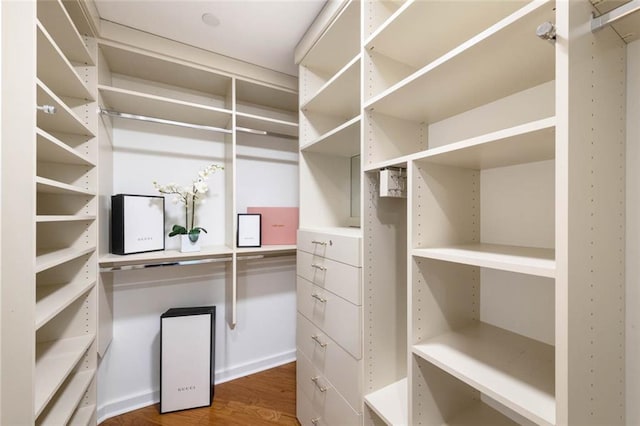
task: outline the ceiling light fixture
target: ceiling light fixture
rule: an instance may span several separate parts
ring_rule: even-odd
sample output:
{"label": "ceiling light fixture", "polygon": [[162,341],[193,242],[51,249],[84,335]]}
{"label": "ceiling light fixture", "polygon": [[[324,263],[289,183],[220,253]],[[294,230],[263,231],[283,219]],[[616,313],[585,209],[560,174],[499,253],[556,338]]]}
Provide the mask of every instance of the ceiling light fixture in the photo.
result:
{"label": "ceiling light fixture", "polygon": [[202,16],[202,20],[205,24],[209,26],[216,27],[220,25],[220,21],[216,16],[211,13],[204,13]]}

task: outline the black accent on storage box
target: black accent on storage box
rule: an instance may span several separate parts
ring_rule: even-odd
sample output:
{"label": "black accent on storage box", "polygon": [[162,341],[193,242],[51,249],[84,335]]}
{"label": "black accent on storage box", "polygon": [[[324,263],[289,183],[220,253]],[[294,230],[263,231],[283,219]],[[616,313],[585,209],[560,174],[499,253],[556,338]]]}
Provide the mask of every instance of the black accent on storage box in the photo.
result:
{"label": "black accent on storage box", "polygon": [[[111,253],[120,255],[140,253],[157,251],[161,251],[165,249],[164,237],[165,219],[164,214],[165,198],[162,196],[155,196],[132,194],[119,194],[111,196]],[[126,215],[125,208],[125,197],[140,197],[161,199],[163,212],[162,229],[162,246],[151,250],[133,251],[129,252],[125,251],[125,219]]]}

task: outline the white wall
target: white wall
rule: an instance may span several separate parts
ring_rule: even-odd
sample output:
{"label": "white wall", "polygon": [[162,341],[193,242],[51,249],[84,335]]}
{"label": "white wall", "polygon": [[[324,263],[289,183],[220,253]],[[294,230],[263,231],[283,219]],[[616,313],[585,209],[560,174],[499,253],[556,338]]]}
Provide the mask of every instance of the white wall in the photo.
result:
{"label": "white wall", "polygon": [[626,423],[631,426],[640,424],[640,366],[640,39],[627,46],[627,159],[626,167],[627,178],[626,245],[626,278],[627,282],[626,299],[626,380]]}
{"label": "white wall", "polygon": [[[216,379],[218,383],[295,360],[295,256],[276,258],[238,262],[237,326],[232,330],[225,322],[225,281],[227,277],[226,264],[212,264],[167,267],[115,272],[113,290],[113,340],[100,363],[98,374],[98,418],[102,420],[117,414],[157,402],[159,398],[159,336],[160,314],[173,307],[216,305]],[[222,163],[224,154],[223,138],[210,132],[196,131],[131,121],[117,120],[114,124],[114,193],[155,194],[151,182],[155,179],[162,183],[174,182],[188,184],[200,168],[212,162]],[[246,206],[296,206],[298,202],[297,158],[295,142],[265,140],[261,148],[257,139],[243,142],[238,148],[238,211],[244,211]],[[198,224],[210,232],[203,236],[203,245],[224,243],[225,176],[223,172],[211,176],[208,202],[198,208]],[[167,228],[183,220],[182,210],[167,202]],[[177,242],[167,237],[167,248],[177,248]]]}

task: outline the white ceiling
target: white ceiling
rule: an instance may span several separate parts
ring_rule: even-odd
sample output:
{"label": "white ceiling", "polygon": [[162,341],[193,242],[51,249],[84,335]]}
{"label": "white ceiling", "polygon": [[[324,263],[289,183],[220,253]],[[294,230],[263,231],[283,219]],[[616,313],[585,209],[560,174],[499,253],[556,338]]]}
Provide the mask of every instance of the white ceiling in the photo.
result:
{"label": "white ceiling", "polygon": [[[297,75],[297,67],[294,63],[293,54],[295,47],[327,0],[127,0],[94,0],[101,18],[150,33],[292,75]],[[201,16],[206,13],[212,14],[221,22],[216,26],[208,26],[203,21]]]}

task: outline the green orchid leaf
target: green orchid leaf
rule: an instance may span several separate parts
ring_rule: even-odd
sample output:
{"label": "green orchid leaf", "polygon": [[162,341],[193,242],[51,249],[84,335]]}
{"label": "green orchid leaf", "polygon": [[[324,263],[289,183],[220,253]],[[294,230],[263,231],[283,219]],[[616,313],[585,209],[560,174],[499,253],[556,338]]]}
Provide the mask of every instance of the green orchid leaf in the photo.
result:
{"label": "green orchid leaf", "polygon": [[205,233],[207,233],[206,229],[205,229],[201,227],[196,227],[192,229],[192,231],[194,230],[198,230],[199,232],[201,231]]}
{"label": "green orchid leaf", "polygon": [[187,231],[185,227],[178,225],[173,225],[172,230],[168,235],[171,237],[178,235],[183,235],[187,234]]}

